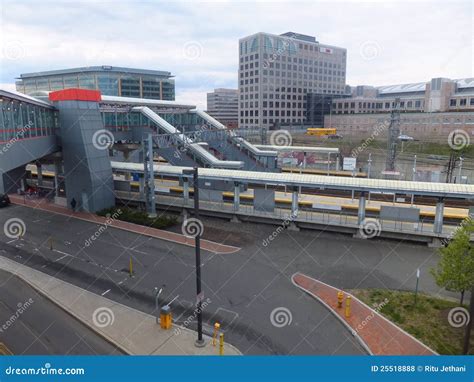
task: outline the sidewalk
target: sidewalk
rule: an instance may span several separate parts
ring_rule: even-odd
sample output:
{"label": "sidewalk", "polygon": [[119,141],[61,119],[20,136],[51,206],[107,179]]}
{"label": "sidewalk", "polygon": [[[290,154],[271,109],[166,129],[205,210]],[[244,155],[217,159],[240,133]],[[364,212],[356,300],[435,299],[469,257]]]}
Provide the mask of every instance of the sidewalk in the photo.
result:
{"label": "sidewalk", "polygon": [[357,338],[370,354],[377,355],[436,355],[436,353],[425,345],[355,297],[346,292],[343,293],[352,297],[350,318],[346,318],[344,314],[345,300],[344,300],[342,309],[337,307],[337,295],[338,289],[300,273],[297,273],[292,276],[292,281],[296,286],[314,297],[327,307],[353,334]]}
{"label": "sidewalk", "polygon": [[[59,206],[42,199],[27,199],[22,196],[14,194],[9,194],[9,198],[13,204],[20,205],[53,213],[62,215],[98,224],[106,224],[107,218],[90,213],[84,212],[74,212],[64,207]],[[119,229],[124,230],[151,237],[172,242],[178,244],[194,247],[194,238],[163,230],[143,226],[114,219],[109,219],[109,226]],[[241,248],[213,242],[208,240],[201,239],[201,249],[218,254],[229,254],[237,252]]]}
{"label": "sidewalk", "polygon": [[[126,353],[136,355],[218,355],[219,347],[212,347],[209,336],[204,336],[206,340],[206,346],[202,348],[195,347],[194,342],[197,336],[196,332],[181,326],[173,325],[172,329],[166,330],[160,329],[155,317],[100,296],[48,275],[0,256],[0,268],[19,277],[70,314]],[[240,351],[230,344],[224,344],[224,355],[241,355]]]}

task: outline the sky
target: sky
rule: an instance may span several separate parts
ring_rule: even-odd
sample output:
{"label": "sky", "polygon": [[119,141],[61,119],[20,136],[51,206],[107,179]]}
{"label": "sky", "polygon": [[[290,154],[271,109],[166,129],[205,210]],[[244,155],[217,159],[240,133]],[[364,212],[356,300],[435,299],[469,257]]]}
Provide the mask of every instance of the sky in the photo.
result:
{"label": "sky", "polygon": [[206,109],[206,93],[220,87],[237,88],[238,39],[259,32],[278,34],[290,31],[314,36],[321,43],[347,48],[347,84],[352,85],[385,85],[427,81],[434,77],[460,78],[473,77],[473,54],[474,24],[473,1],[317,1],[172,1],[86,1],[76,0],[54,1],[0,0],[0,86],[14,89],[14,81],[21,73],[96,65],[112,65],[170,71],[176,78],[176,100],[197,104],[200,108]]}

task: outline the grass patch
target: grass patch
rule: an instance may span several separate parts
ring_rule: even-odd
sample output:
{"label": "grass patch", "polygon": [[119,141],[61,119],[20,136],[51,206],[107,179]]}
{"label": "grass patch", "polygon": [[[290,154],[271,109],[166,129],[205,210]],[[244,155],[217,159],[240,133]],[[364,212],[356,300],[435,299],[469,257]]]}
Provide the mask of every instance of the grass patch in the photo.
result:
{"label": "grass patch", "polygon": [[146,212],[141,211],[133,209],[120,207],[111,207],[97,212],[97,215],[106,217],[111,217],[120,220],[136,224],[159,229],[164,229],[172,226],[177,224],[177,218],[174,216],[165,214],[161,214],[154,218],[150,218]]}
{"label": "grass patch", "polygon": [[[451,355],[457,355],[462,354],[463,342],[465,327],[457,328],[452,327],[448,321],[448,314],[451,309],[460,306],[455,302],[437,298],[422,294],[418,294],[417,303],[415,307],[414,302],[414,293],[410,292],[397,291],[377,289],[369,289],[367,290],[357,290],[351,291],[355,296],[370,306],[374,306],[374,304],[379,304],[386,299],[389,301],[381,308],[380,313],[400,327],[440,354]],[[469,354],[474,354],[474,335],[472,335]]]}

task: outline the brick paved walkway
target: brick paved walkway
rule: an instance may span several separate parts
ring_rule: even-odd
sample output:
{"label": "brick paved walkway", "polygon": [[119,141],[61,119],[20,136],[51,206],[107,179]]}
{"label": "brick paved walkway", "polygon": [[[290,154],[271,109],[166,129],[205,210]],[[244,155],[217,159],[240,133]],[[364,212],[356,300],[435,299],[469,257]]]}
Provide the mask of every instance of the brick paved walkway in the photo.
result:
{"label": "brick paved walkway", "polygon": [[[436,353],[406,332],[385,318],[379,313],[351,295],[351,314],[349,318],[346,318],[344,313],[345,301],[344,299],[342,308],[337,308],[337,295],[338,289],[300,273],[297,273],[292,276],[292,280],[295,285],[317,299],[324,304],[361,340],[372,354],[377,355],[434,355]],[[346,296],[349,293],[344,292]]]}
{"label": "brick paved walkway", "polygon": [[[44,199],[30,199],[14,194],[9,195],[11,203],[32,208],[54,213],[98,224],[105,224],[107,219],[103,217],[90,213],[84,212],[76,212],[61,206],[51,203]],[[109,219],[109,226],[143,235],[184,245],[194,247],[194,238],[185,236],[180,234],[163,230],[143,226],[118,220],[113,220]],[[212,253],[223,254],[229,254],[237,252],[241,248],[218,243],[212,241],[201,239],[201,248]]]}

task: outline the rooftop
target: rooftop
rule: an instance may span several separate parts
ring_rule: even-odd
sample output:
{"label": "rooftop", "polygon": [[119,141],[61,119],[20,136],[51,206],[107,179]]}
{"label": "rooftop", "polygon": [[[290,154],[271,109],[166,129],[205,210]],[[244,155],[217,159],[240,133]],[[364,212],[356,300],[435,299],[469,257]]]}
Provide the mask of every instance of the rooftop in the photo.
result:
{"label": "rooftop", "polygon": [[100,66],[93,66],[74,68],[64,69],[45,71],[30,73],[24,73],[20,75],[20,79],[30,78],[59,75],[80,73],[89,72],[112,72],[117,73],[138,74],[168,77],[172,77],[171,72],[165,71],[142,69],[131,68],[110,66],[111,65],[104,65]]}

